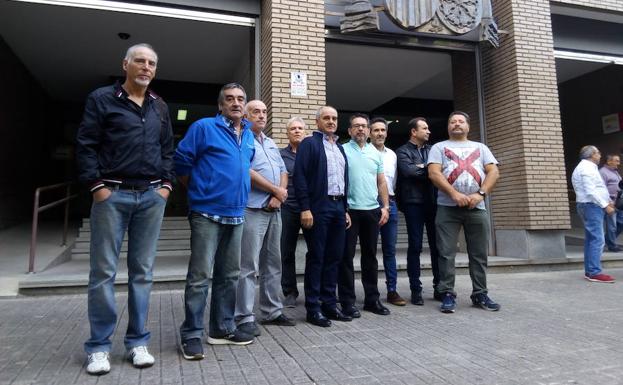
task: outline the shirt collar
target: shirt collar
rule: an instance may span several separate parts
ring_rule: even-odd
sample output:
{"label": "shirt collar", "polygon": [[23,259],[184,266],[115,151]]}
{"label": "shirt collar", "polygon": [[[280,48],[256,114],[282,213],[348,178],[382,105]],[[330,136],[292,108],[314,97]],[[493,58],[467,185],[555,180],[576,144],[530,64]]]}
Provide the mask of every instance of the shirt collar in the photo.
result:
{"label": "shirt collar", "polygon": [[[114,94],[116,98],[124,98],[124,99],[128,97],[128,93],[126,91],[122,86],[121,82],[117,81],[114,86]],[[159,98],[159,96],[152,90],[148,88],[146,92],[145,96],[151,99],[155,100]]]}
{"label": "shirt collar", "polygon": [[268,137],[262,132],[259,133],[259,135],[255,135],[255,132],[253,132],[254,137],[256,140],[261,139],[262,142]]}
{"label": "shirt collar", "polygon": [[586,165],[584,166],[591,167],[596,169],[599,167],[595,163],[587,159],[583,159],[580,161]]}
{"label": "shirt collar", "polygon": [[[234,132],[235,132],[234,121],[226,117],[219,112],[216,116],[217,119],[220,118],[222,123],[229,129]],[[241,121],[241,132],[247,129],[249,129],[250,131],[251,123],[247,119],[243,118]]]}
{"label": "shirt collar", "polygon": [[[323,136],[323,140],[328,141],[329,136],[323,132],[319,131],[318,132]],[[334,143],[337,144],[339,140],[339,136],[335,134],[333,135],[334,141]]]}
{"label": "shirt collar", "polygon": [[222,120],[228,128],[234,128],[234,121],[230,119],[223,115],[220,115]]}
{"label": "shirt collar", "polygon": [[360,147],[358,143],[353,139],[352,138],[349,142],[349,143],[352,147],[357,149],[361,151],[362,151],[370,144],[366,142],[363,147]]}
{"label": "shirt collar", "polygon": [[422,144],[422,146],[421,147],[417,145],[417,144],[410,140],[407,142],[413,146],[418,149],[422,149],[426,148],[427,144],[426,142]]}

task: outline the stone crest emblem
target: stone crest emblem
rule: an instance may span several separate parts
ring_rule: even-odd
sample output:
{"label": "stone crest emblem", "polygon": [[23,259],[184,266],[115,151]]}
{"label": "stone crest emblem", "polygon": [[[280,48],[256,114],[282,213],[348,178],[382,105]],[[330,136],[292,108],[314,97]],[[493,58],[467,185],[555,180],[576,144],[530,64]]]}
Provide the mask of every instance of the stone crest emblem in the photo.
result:
{"label": "stone crest emblem", "polygon": [[438,33],[447,28],[448,34],[464,34],[478,28],[483,16],[483,0],[385,0],[385,12],[396,24],[403,28],[410,30],[417,30],[423,32],[429,32]]}
{"label": "stone crest emblem", "polygon": [[414,29],[419,27],[430,21],[434,16],[439,6],[440,0],[385,0],[385,11],[392,20],[403,28],[408,29]]}
{"label": "stone crest emblem", "polygon": [[437,15],[443,24],[454,33],[461,34],[467,33],[478,27],[479,23],[481,22],[483,11],[482,0],[439,0],[439,6],[437,10]]}

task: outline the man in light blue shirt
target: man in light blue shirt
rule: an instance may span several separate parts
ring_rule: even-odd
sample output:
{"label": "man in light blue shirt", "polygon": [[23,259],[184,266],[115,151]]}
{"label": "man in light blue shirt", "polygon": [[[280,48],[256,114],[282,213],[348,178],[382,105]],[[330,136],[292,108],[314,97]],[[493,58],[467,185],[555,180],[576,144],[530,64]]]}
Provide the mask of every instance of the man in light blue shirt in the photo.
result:
{"label": "man in light blue shirt", "polygon": [[[387,315],[391,312],[379,301],[378,280],[378,262],[376,258],[378,236],[380,227],[387,222],[389,215],[389,202],[387,186],[383,171],[383,164],[382,157],[375,147],[367,142],[370,132],[368,116],[364,114],[351,115],[349,132],[351,139],[344,147],[348,163],[349,188],[347,198],[352,226],[347,231],[345,249],[339,273],[338,283],[339,299],[341,303],[343,313],[355,317],[359,314],[355,306],[355,295],[353,262],[358,237],[361,245],[361,274],[365,295],[363,309],[380,315]],[[383,206],[379,207],[379,196]]]}
{"label": "man in light blue shirt", "polygon": [[241,248],[240,274],[237,292],[235,318],[239,330],[258,337],[261,333],[256,323],[256,318],[253,311],[255,300],[256,275],[259,275],[260,287],[259,309],[263,324],[269,324],[285,326],[294,326],[296,322],[282,314],[283,306],[279,295],[281,291],[281,262],[280,241],[282,224],[280,212],[281,204],[287,199],[287,171],[278,148],[272,139],[268,137],[262,132],[267,122],[267,108],[264,103],[258,100],[252,100],[245,106],[245,116],[252,124],[251,128],[254,135],[255,155],[251,163],[251,188],[245,212]]}

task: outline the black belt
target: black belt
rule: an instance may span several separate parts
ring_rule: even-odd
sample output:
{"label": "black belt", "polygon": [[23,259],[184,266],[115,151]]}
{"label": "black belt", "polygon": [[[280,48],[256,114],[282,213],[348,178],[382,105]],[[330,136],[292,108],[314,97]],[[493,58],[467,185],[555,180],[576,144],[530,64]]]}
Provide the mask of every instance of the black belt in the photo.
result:
{"label": "black belt", "polygon": [[338,201],[343,199],[344,197],[344,195],[328,195],[328,199],[334,201]]}
{"label": "black belt", "polygon": [[108,181],[103,181],[104,185],[113,189],[127,190],[136,191],[145,191],[151,188],[157,188],[161,187],[161,182],[152,183],[148,182],[142,183],[128,183],[124,182],[120,183],[116,183]]}
{"label": "black belt", "polygon": [[258,208],[246,207],[247,210],[252,211],[261,211],[269,213],[279,212],[281,210],[278,208],[272,208],[266,207]]}
{"label": "black belt", "polygon": [[389,196],[388,199],[389,197],[389,201],[395,201],[396,197],[395,199],[395,196]]}

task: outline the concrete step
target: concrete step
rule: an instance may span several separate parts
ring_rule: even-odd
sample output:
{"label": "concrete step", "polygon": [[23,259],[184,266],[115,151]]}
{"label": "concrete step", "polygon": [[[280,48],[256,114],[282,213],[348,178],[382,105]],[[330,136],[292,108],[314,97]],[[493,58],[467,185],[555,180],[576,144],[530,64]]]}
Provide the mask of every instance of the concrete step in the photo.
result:
{"label": "concrete step", "polygon": [[[40,295],[64,293],[84,293],[88,284],[89,266],[89,260],[72,260],[41,272],[24,276],[19,282],[19,290],[21,294],[30,295]],[[569,245],[567,255],[559,258],[535,259],[510,258],[493,256],[489,257],[488,270],[489,274],[503,273],[561,270],[577,270],[579,276],[583,275],[583,264],[582,247]],[[183,257],[157,257],[154,268],[154,282],[156,288],[174,288],[183,289],[187,271],[188,256]],[[605,269],[623,267],[623,253],[606,253],[602,259],[602,263]],[[116,284],[120,290],[125,290],[127,286],[127,267],[125,263],[119,263]],[[423,282],[428,282],[431,275],[430,254],[421,254],[421,261]],[[468,259],[466,254],[458,253],[456,260],[457,274],[468,274]],[[399,276],[406,277],[406,253],[398,253],[397,258],[397,265]],[[304,259],[297,259],[297,273],[299,282],[302,282],[304,271]],[[382,257],[379,256],[379,287],[382,292],[384,279]],[[360,273],[360,259],[357,254],[354,261],[355,272]]]}
{"label": "concrete step", "polygon": [[[158,258],[178,257],[190,256],[190,244],[188,240],[173,240],[168,245],[167,241],[159,240],[156,256]],[[90,256],[89,248],[89,244],[87,243],[83,245],[78,245],[71,251],[71,259],[80,260],[88,260]],[[305,242],[301,238],[297,247],[297,255],[305,256],[304,255],[307,251]],[[397,242],[396,247],[397,252],[406,252],[408,245],[406,241],[402,242]],[[122,259],[127,259],[127,242],[124,242],[121,250],[120,257]],[[379,242],[378,247],[378,253],[381,253],[381,245]],[[357,251],[358,253],[361,247],[357,244]],[[424,251],[428,250],[428,246],[422,248]]]}
{"label": "concrete step", "polygon": [[[186,217],[164,217],[157,248],[157,258],[183,257],[190,255],[190,228]],[[90,239],[91,235],[89,218],[85,218],[82,222],[79,233],[71,252],[71,258],[77,260],[89,260]],[[408,237],[404,220],[400,220],[398,228],[396,247],[398,251],[406,251],[408,244]],[[303,256],[306,251],[306,246],[302,234],[300,234],[297,249],[297,254]],[[127,234],[126,232],[122,245],[120,258],[124,259],[127,258]],[[423,249],[427,249],[428,245],[426,235],[424,235]],[[381,250],[381,239],[379,235],[378,249]],[[359,244],[356,249],[359,250]]]}
{"label": "concrete step", "polygon": [[[188,221],[185,217],[164,217],[161,227],[161,233],[165,234],[179,230],[190,231],[190,227]],[[88,218],[84,218],[82,222],[79,232],[78,239],[82,236],[90,237],[91,230],[90,225]],[[403,234],[407,234],[406,226],[403,215],[399,216],[398,229],[397,233],[400,235]]]}

